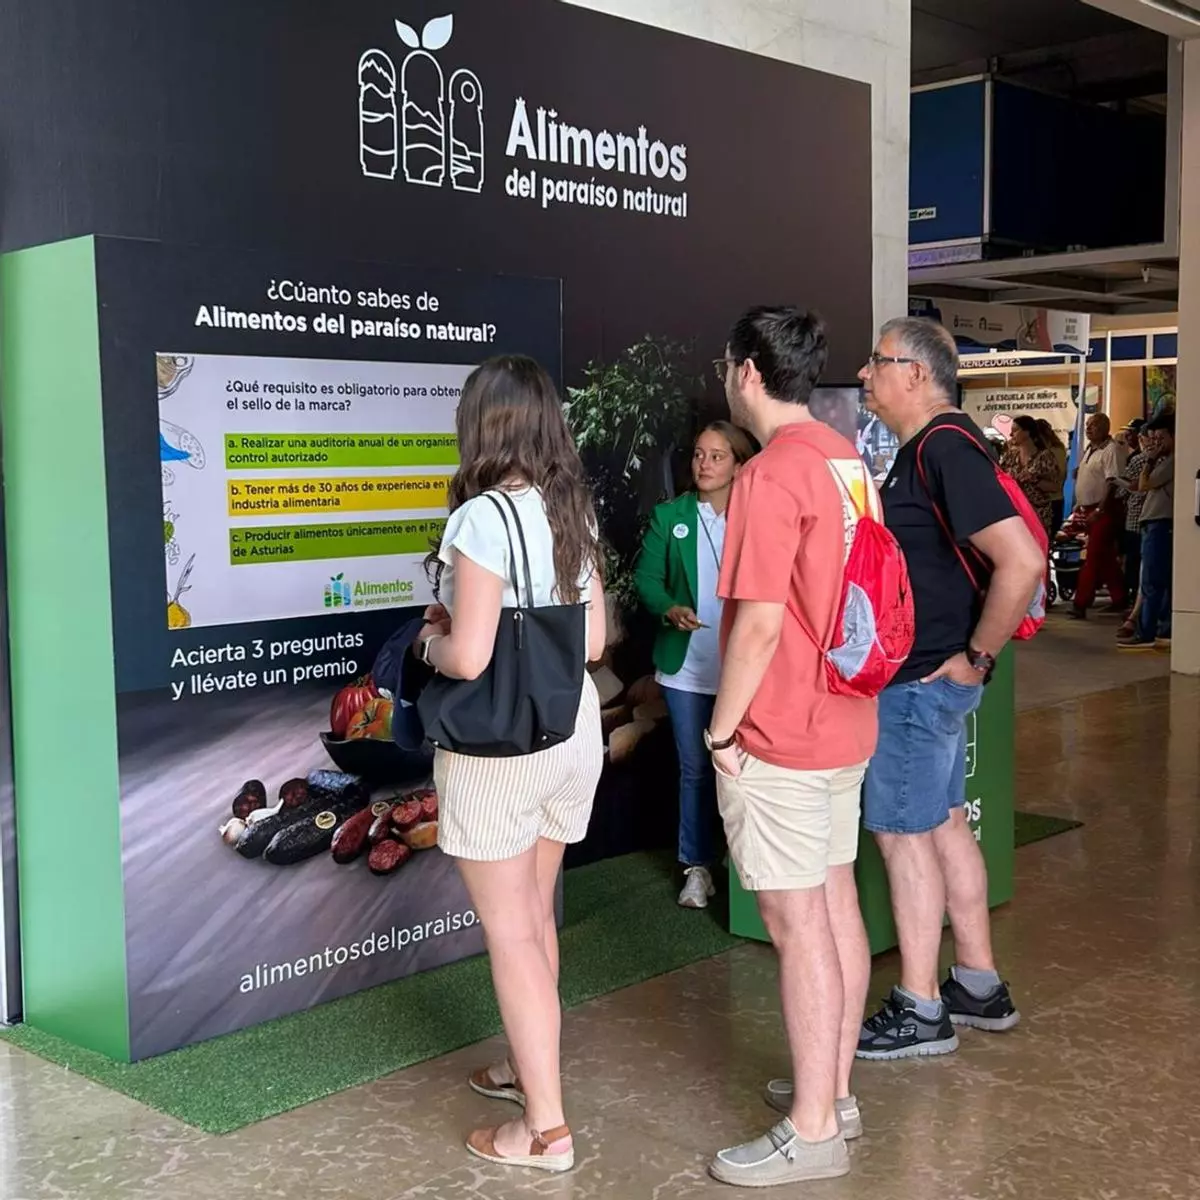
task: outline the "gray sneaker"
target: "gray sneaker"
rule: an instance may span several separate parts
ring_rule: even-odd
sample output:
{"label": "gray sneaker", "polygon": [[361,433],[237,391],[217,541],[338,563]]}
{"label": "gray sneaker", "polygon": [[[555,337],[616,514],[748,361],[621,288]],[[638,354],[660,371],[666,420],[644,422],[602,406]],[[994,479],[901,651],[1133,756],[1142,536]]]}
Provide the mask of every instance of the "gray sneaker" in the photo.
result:
{"label": "gray sneaker", "polygon": [[709,899],[713,897],[716,891],[710,871],[706,867],[694,866],[685,871],[686,880],[678,899],[679,906],[694,909],[703,909],[707,907]]}
{"label": "gray sneaker", "polygon": [[[861,1138],[864,1133],[860,1108],[856,1097],[852,1095],[845,1098],[835,1100],[835,1112],[839,1129],[847,1141]],[[774,1079],[768,1083],[765,1094],[765,1099],[770,1106],[785,1115],[789,1115],[792,1109],[794,1094],[793,1082],[789,1079]]]}
{"label": "gray sneaker", "polygon": [[850,1173],[850,1160],[844,1137],[841,1133],[823,1142],[811,1143],[801,1140],[790,1120],[785,1118],[765,1135],[743,1145],[720,1151],[709,1167],[710,1173],[718,1181],[740,1187],[759,1188],[840,1177]]}

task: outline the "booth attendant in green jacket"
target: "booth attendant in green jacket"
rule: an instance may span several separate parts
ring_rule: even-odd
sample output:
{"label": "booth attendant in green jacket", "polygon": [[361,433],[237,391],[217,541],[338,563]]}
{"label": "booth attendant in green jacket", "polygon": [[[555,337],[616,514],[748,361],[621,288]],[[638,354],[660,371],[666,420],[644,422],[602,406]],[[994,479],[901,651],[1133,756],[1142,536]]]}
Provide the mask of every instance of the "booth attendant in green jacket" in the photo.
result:
{"label": "booth attendant in green jacket", "polygon": [[723,420],[707,426],[696,442],[691,466],[696,490],[656,507],[637,564],[635,582],[642,604],[662,623],[654,648],[654,663],[672,724],[680,766],[680,817],[678,855],[686,875],[679,902],[683,907],[704,908],[714,892],[711,868],[717,857],[716,832],[719,821],[713,767],[702,737],[711,719],[720,676],[719,635],[722,607],[717,588],[725,531],[725,514],[734,478],[755,450],[746,432]]}

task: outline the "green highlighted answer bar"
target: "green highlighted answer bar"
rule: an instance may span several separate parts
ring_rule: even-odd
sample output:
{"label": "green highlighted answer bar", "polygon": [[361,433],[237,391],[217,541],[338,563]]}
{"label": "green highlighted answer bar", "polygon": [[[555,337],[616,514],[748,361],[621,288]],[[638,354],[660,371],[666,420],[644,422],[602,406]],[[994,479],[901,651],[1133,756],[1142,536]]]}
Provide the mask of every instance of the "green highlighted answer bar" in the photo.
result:
{"label": "green highlighted answer bar", "polygon": [[403,554],[426,554],[444,526],[444,519],[423,519],[404,521],[355,522],[309,525],[245,527],[229,530],[231,565],[256,565],[273,561],[307,561]]}
{"label": "green highlighted answer bar", "polygon": [[342,467],[384,467],[458,465],[457,438],[451,433],[227,433],[224,439],[226,469],[247,470]]}

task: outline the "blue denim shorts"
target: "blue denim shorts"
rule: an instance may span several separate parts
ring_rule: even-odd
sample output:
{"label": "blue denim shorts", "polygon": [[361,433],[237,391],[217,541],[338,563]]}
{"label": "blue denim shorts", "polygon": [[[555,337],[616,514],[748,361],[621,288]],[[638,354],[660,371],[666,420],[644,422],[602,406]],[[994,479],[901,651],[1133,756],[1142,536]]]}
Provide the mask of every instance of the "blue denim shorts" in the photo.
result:
{"label": "blue denim shorts", "polygon": [[868,767],[863,792],[864,826],[873,833],[919,834],[942,826],[955,808],[965,804],[967,733],[968,719],[981,703],[983,687],[960,685],[944,678],[931,683],[912,682],[887,688],[879,696],[879,736],[877,750]]}

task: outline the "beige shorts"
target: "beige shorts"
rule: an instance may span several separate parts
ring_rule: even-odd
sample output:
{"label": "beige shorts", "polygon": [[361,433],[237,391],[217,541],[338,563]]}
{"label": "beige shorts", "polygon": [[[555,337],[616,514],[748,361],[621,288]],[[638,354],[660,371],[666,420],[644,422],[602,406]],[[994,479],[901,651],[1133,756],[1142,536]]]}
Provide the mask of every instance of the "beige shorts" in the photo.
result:
{"label": "beige shorts", "polygon": [[717,772],[718,801],[732,858],[744,888],[749,891],[801,890],[823,886],[829,867],[854,863],[857,857],[861,795],[866,763],[834,770],[804,771],[775,767],[743,753],[742,774],[734,780]]}
{"label": "beige shorts", "polygon": [[585,838],[603,763],[603,745],[598,694],[589,674],[584,681],[574,736],[555,747],[526,756],[507,758],[481,758],[437,750],[433,777],[439,797],[439,846],[449,856],[478,861],[498,861],[519,856],[543,838],[571,845]]}

